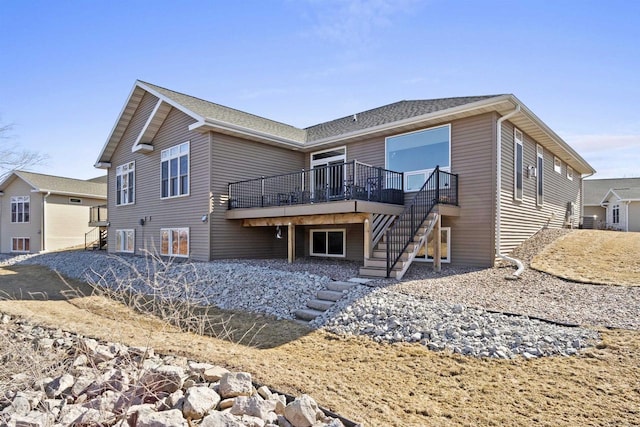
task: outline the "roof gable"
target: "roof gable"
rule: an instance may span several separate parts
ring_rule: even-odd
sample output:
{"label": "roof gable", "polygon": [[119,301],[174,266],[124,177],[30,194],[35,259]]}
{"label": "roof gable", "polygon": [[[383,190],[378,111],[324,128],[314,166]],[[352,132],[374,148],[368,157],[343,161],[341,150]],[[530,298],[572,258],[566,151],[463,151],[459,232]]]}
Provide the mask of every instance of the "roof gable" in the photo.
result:
{"label": "roof gable", "polygon": [[372,137],[412,131],[441,123],[488,112],[495,112],[499,115],[505,115],[517,111],[510,119],[512,123],[567,163],[579,174],[592,174],[596,171],[574,150],[513,95],[494,95],[421,100],[401,101],[302,129],[214,103],[141,81],[137,81],[96,163],[96,167],[110,167],[110,160],[137,108],[146,91],[160,100],[136,140],[132,150],[153,151],[151,142],[171,107],[178,109],[193,118],[195,122],[188,129],[202,132],[215,131],[246,138],[256,141],[297,150],[309,150],[328,145],[346,143]]}

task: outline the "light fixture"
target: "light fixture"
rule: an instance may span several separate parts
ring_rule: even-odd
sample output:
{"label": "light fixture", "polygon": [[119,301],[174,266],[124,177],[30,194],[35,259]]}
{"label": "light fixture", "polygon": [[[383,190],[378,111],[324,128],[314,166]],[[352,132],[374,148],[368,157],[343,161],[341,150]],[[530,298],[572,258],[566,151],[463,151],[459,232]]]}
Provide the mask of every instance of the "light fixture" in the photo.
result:
{"label": "light fixture", "polygon": [[209,215],[206,214],[202,215],[201,220],[203,223],[207,222],[208,218],[208,216]]}
{"label": "light fixture", "polygon": [[282,239],[282,231],[280,226],[277,226],[276,229],[276,238],[278,239]]}

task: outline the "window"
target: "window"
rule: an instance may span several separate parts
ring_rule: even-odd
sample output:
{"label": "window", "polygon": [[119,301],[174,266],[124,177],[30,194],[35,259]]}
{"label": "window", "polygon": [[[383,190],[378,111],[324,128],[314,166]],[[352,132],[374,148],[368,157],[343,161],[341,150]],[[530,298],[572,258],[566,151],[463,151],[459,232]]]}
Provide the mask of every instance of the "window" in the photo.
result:
{"label": "window", "polygon": [[131,229],[127,230],[116,230],[116,252],[120,252],[133,253],[135,250],[135,246],[134,241],[135,235],[134,230]]}
{"label": "window", "polygon": [[450,125],[433,128],[386,138],[386,168],[398,172],[404,172],[405,180],[405,191],[418,191],[422,186],[432,171],[438,166],[443,170],[449,171],[451,166],[450,155]]}
{"label": "window", "polygon": [[30,250],[30,238],[26,238],[22,237],[20,238],[12,238],[12,247],[11,251],[14,252],[29,252]]}
{"label": "window", "polygon": [[619,224],[620,220],[620,209],[619,205],[613,205],[612,210],[612,223],[615,224]]}
{"label": "window", "polygon": [[172,147],[161,152],[161,197],[166,198],[182,196],[189,194],[189,141],[185,143]]}
{"label": "window", "polygon": [[[441,262],[445,263],[449,263],[451,258],[450,255],[450,243],[451,227],[441,227]],[[416,260],[419,261],[433,262],[434,248],[433,230],[428,237],[426,245],[422,247],[416,256]]]}
{"label": "window", "polygon": [[165,255],[181,257],[188,257],[189,253],[189,228],[168,228],[166,229],[161,229],[161,254]]}
{"label": "window", "polygon": [[310,231],[310,254],[313,256],[340,257],[345,257],[346,252],[345,229],[333,229],[329,230],[315,229]]}
{"label": "window", "polygon": [[544,179],[543,181],[544,169],[544,163],[543,150],[542,146],[538,145],[537,148],[537,196],[536,201],[538,205],[542,205],[544,200],[544,192],[543,187]]}
{"label": "window", "polygon": [[30,220],[30,196],[15,196],[11,198],[11,223],[28,223]]}
{"label": "window", "polygon": [[523,170],[524,166],[523,159],[523,136],[522,132],[517,129],[514,129],[514,200],[522,200],[523,194]]}
{"label": "window", "polygon": [[72,204],[82,204],[82,199],[78,198],[71,198],[73,197],[69,198],[69,203]]}
{"label": "window", "polygon": [[562,163],[560,159],[559,158],[554,156],[554,171],[559,174],[561,174],[562,167]]}
{"label": "window", "polygon": [[574,172],[572,168],[571,167],[567,165],[567,170],[566,175],[567,179],[572,180],[573,180],[573,176]]}
{"label": "window", "polygon": [[133,204],[135,200],[135,162],[129,162],[129,163],[116,167],[116,205],[122,205]]}

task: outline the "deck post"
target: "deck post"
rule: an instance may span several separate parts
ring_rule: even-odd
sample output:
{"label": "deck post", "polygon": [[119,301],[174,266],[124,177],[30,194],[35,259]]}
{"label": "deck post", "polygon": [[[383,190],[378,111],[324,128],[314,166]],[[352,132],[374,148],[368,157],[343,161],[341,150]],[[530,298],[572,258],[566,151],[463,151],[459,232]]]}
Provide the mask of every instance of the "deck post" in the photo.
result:
{"label": "deck post", "polygon": [[288,227],[288,261],[290,264],[294,262],[295,256],[295,225],[289,222]]}
{"label": "deck post", "polygon": [[434,246],[433,262],[434,272],[441,272],[441,217],[438,213],[436,220],[433,230]]}
{"label": "deck post", "polygon": [[371,255],[371,244],[372,240],[371,227],[371,223],[370,219],[365,219],[364,222],[364,257],[365,259],[369,259]]}

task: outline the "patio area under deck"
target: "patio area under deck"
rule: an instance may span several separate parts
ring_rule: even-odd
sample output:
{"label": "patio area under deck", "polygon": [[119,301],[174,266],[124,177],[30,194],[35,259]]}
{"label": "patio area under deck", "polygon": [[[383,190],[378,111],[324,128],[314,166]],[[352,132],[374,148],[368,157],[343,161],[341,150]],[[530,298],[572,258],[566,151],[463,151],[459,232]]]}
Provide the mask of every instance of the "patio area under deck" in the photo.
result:
{"label": "patio area under deck", "polygon": [[[365,257],[369,257],[377,238],[376,234],[383,234],[386,229],[378,230],[374,221],[374,217],[387,218],[394,218],[402,213],[405,206],[357,200],[346,200],[313,204],[258,208],[234,209],[226,212],[226,218],[230,220],[242,220],[242,227],[271,227],[276,226],[287,227],[288,245],[288,263],[293,263],[295,259],[295,227],[300,225],[364,224],[364,251]],[[434,206],[434,211],[445,216],[459,216],[459,207],[443,204]]]}

